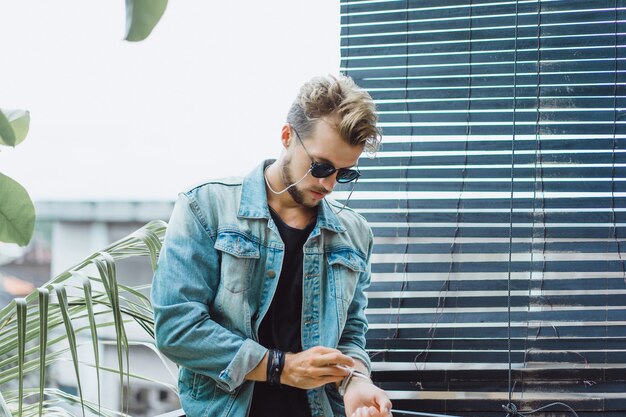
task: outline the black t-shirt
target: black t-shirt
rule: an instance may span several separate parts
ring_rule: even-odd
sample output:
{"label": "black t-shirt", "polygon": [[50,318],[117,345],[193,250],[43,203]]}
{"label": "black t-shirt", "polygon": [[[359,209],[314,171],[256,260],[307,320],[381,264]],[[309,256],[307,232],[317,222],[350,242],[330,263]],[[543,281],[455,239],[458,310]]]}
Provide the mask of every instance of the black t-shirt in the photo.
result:
{"label": "black t-shirt", "polygon": [[[301,335],[302,288],[303,266],[303,247],[315,224],[311,223],[304,229],[293,228],[284,223],[274,211],[270,209],[271,215],[278,229],[285,247],[283,263],[276,291],[268,311],[259,327],[259,343],[265,347],[279,349],[283,351],[296,353],[302,351]],[[263,382],[256,382],[249,417],[267,417],[271,416],[282,417],[310,417],[311,415],[305,390],[284,385],[280,388],[271,386]]]}

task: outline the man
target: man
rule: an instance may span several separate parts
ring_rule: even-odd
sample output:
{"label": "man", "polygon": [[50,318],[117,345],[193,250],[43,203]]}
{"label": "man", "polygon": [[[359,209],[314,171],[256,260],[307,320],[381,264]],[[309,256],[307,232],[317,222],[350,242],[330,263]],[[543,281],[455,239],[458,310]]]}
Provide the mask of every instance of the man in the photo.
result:
{"label": "man", "polygon": [[371,97],[346,76],[316,78],[303,85],[281,130],[282,153],[277,161],[265,161],[244,179],[232,178],[213,181],[180,194],[167,230],[152,288],[157,345],[162,352],[180,366],[179,387],[181,403],[188,416],[286,416],[316,416],[390,417],[391,404],[386,394],[369,380],[370,360],[364,349],[367,321],[364,312],[367,302],[364,291],[369,284],[373,236],[364,219],[348,208],[325,199],[338,182],[350,182],[358,179],[357,161],[363,150],[375,151],[379,142],[376,113]]}

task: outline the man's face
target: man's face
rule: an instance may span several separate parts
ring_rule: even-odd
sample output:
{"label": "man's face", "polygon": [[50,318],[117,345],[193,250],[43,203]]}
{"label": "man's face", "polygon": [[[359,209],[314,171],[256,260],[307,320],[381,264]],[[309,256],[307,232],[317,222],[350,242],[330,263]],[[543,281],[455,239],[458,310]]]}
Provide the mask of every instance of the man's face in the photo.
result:
{"label": "man's face", "polygon": [[315,161],[321,163],[330,163],[336,168],[350,168],[355,166],[363,149],[363,145],[353,146],[343,140],[330,123],[322,119],[317,121],[311,134],[306,137],[301,137],[307,150],[300,144],[294,131],[291,129],[291,140],[282,169],[283,177],[283,182],[286,187],[296,183],[306,175],[304,179],[295,186],[288,189],[289,194],[295,202],[303,206],[311,208],[316,207],[325,196],[331,193],[336,183],[337,172],[325,178],[316,178],[307,172],[311,165],[311,157]]}

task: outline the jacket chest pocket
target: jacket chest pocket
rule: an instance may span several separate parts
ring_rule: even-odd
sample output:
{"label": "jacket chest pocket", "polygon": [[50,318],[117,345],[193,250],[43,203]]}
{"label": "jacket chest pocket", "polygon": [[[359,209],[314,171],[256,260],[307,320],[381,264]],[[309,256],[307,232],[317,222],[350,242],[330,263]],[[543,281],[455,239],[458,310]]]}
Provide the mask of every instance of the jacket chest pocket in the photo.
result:
{"label": "jacket chest pocket", "polygon": [[260,256],[259,244],[246,235],[234,231],[218,232],[214,248],[220,252],[220,282],[226,289],[233,293],[239,293],[249,289],[255,266]]}
{"label": "jacket chest pocket", "polygon": [[358,253],[352,250],[346,249],[331,252],[328,254],[329,282],[331,291],[335,299],[338,316],[338,326],[339,333],[341,333],[346,321],[349,306],[354,296],[356,287],[361,273],[365,272],[367,268],[367,263]]}

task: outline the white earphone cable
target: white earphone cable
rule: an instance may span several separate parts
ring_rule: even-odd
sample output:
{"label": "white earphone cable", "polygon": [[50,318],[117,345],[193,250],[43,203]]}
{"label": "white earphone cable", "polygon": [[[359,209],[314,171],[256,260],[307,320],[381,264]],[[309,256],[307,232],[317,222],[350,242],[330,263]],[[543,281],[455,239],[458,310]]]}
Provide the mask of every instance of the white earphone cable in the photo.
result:
{"label": "white earphone cable", "polygon": [[266,173],[266,172],[270,165],[269,165],[265,168],[264,173],[264,177],[266,184],[271,192],[277,195],[283,194],[286,191],[292,187],[296,186],[306,178],[307,176],[311,171],[311,169],[308,170],[301,179],[294,183],[288,186],[282,190],[278,192],[273,189],[270,184],[267,178]]}

